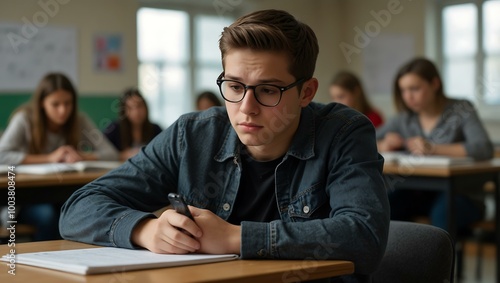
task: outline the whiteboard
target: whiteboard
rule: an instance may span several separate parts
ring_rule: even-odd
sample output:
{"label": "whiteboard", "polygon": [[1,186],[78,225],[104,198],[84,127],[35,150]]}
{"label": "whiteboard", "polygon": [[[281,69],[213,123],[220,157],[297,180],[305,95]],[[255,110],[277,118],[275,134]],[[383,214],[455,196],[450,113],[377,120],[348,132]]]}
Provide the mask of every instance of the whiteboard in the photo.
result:
{"label": "whiteboard", "polygon": [[69,77],[76,87],[78,83],[77,78],[77,39],[76,28],[68,27],[49,26],[39,27],[32,24],[0,23],[0,91],[31,91],[35,89],[42,77],[49,72],[61,72]]}
{"label": "whiteboard", "polygon": [[370,43],[365,49],[363,53],[363,79],[367,93],[371,95],[391,94],[395,76],[400,67],[415,56],[415,40],[413,36],[408,34],[387,33],[381,34],[371,39]]}

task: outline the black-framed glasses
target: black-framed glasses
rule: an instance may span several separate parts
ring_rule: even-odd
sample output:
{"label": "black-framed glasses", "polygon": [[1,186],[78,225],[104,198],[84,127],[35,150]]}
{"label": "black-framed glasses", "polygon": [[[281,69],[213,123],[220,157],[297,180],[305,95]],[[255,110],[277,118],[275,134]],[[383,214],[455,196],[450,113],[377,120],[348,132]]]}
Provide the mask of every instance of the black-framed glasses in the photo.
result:
{"label": "black-framed glasses", "polygon": [[283,87],[270,84],[246,85],[241,82],[233,80],[228,80],[222,79],[225,73],[221,73],[216,81],[222,96],[226,101],[233,103],[237,103],[243,100],[246,94],[248,89],[252,89],[254,91],[254,95],[257,101],[262,105],[268,107],[272,107],[277,106],[280,102],[284,91],[292,88],[302,83],[308,79],[304,78],[300,79],[287,86]]}

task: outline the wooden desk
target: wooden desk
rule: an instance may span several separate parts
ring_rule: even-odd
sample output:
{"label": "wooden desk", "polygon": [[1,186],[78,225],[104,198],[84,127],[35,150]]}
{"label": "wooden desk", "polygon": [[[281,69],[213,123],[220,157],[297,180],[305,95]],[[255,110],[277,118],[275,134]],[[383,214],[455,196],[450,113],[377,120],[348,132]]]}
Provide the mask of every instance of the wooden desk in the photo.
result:
{"label": "wooden desk", "polygon": [[[9,267],[4,263],[0,263],[0,282],[70,283],[74,282],[97,283],[124,282],[130,283],[137,282],[146,283],[163,282],[253,282],[263,283],[268,282],[295,282],[299,280],[311,280],[345,275],[354,273],[354,266],[352,262],[331,260],[236,260],[224,262],[177,267],[142,270],[126,272],[84,276],[47,269],[16,264],[16,276],[7,274]],[[25,243],[16,245],[17,253],[30,252],[90,248],[94,246],[70,241],[61,240],[55,241]],[[7,246],[2,244],[0,252],[4,255],[7,251]]]}
{"label": "wooden desk", "polygon": [[[69,172],[43,175],[27,174],[15,174],[15,187],[16,205],[20,205],[38,203],[62,203],[76,190],[86,184],[108,172],[108,170],[97,170],[99,171],[79,172]],[[7,184],[8,184],[7,174],[5,174],[0,176],[0,195],[7,196],[8,188]]]}
{"label": "wooden desk", "polygon": [[[454,218],[456,214],[455,202],[452,200],[457,192],[476,190],[482,190],[485,183],[491,180],[495,185],[495,200],[497,208],[495,214],[496,229],[500,228],[500,195],[499,191],[500,181],[500,158],[496,158],[490,161],[478,162],[470,164],[454,165],[447,167],[413,166],[408,165],[400,166],[396,164],[385,164],[383,172],[389,185],[396,189],[431,190],[445,192],[447,197],[448,213],[448,230],[454,238],[456,235],[456,224]],[[498,273],[500,269],[500,252],[497,252],[496,264],[497,276],[496,282],[500,282],[500,277]],[[500,233],[497,231],[495,240],[497,248],[500,248]]]}

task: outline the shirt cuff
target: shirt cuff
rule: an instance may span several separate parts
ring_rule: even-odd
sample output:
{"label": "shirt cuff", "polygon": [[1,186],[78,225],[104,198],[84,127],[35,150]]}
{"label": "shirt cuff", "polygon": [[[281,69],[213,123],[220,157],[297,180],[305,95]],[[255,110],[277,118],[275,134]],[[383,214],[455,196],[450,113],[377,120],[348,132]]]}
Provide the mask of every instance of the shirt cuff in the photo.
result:
{"label": "shirt cuff", "polygon": [[154,214],[137,211],[132,211],[131,213],[125,214],[114,222],[111,229],[110,234],[110,240],[113,246],[118,247],[124,248],[135,249],[139,247],[135,245],[131,241],[132,232],[136,225],[144,219],[149,218],[155,218]]}
{"label": "shirt cuff", "polygon": [[242,229],[241,236],[241,258],[246,259],[258,259],[273,258],[272,243],[276,243],[276,232],[272,235],[271,231],[271,227],[272,223],[251,222],[247,221],[243,221],[241,224]]}

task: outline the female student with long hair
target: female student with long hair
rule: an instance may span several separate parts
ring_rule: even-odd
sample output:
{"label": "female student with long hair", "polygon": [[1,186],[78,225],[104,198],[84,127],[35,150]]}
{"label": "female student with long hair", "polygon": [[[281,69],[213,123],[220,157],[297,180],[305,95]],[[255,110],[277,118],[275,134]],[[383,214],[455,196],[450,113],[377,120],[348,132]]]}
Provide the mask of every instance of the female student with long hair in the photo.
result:
{"label": "female student with long hair", "polygon": [[335,75],[330,84],[329,93],[332,101],[340,103],[350,107],[367,116],[375,127],[378,127],[383,124],[383,120],[382,116],[370,103],[364,91],[364,89],[358,77],[352,73],[347,71],[340,71]]}
{"label": "female student with long hair", "polygon": [[149,121],[149,113],[146,101],[138,90],[134,88],[128,88],[124,93],[120,100],[119,116],[119,120],[112,123],[103,131],[106,136],[120,153],[120,159],[125,160],[131,157],[137,153],[140,147],[148,143],[158,134],[161,132],[161,128],[156,124]]}
{"label": "female student with long hair", "polygon": [[[27,164],[40,163],[75,162],[83,160],[118,160],[118,153],[88,118],[83,114],[78,112],[76,91],[69,79],[65,75],[58,73],[49,73],[40,82],[30,102],[18,109],[12,117],[4,133],[0,139],[0,164]],[[33,240],[42,240],[59,238],[58,227],[57,229],[59,210],[53,204],[40,204],[22,207],[18,216],[18,223],[27,223],[36,226],[37,230]]]}
{"label": "female student with long hair", "polygon": [[[442,155],[458,157],[469,156],[476,160],[485,160],[493,157],[493,146],[472,104],[465,100],[452,99],[445,96],[442,81],[437,69],[432,62],[424,58],[415,58],[400,68],[395,79],[394,86],[394,100],[398,114],[377,130],[377,145],[380,152],[404,150],[417,155]],[[391,204],[391,217],[395,220],[409,220],[416,216],[430,216],[433,225],[443,228],[447,228],[446,213],[446,199],[444,193],[396,190],[390,193],[389,197]],[[457,210],[457,229],[465,229],[472,223],[482,217],[482,206],[480,200],[475,201],[468,195],[460,195],[455,199]]]}

